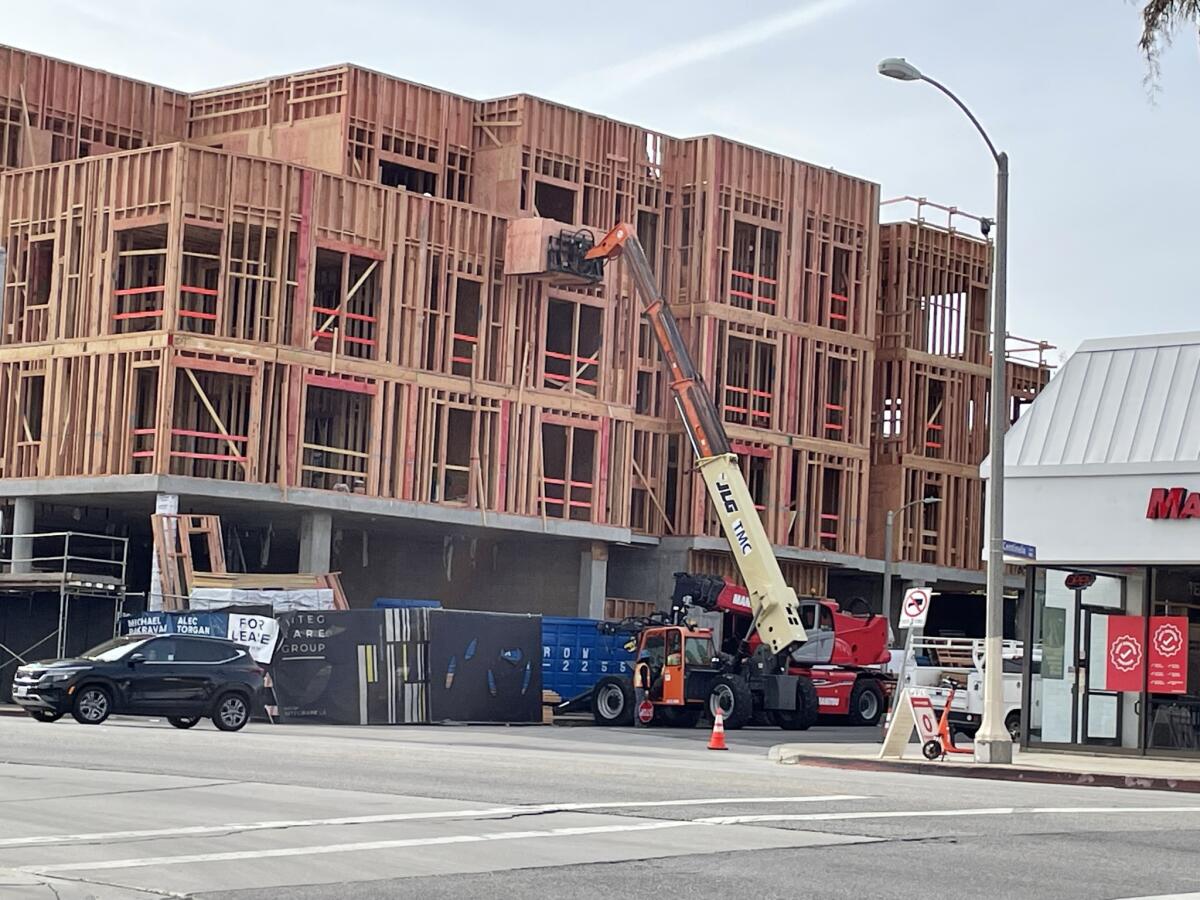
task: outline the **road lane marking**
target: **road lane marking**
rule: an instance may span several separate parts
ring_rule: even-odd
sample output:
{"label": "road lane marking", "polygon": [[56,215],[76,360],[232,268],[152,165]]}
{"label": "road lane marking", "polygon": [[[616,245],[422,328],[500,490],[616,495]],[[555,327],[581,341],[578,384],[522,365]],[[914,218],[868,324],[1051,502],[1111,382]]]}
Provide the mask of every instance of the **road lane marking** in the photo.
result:
{"label": "road lane marking", "polygon": [[310,819],[284,820],[192,826],[146,830],[133,830],[93,833],[33,836],[0,839],[0,848],[54,845],[58,844],[229,834],[267,830],[335,826],[394,823],[424,820],[458,818],[481,818],[504,815],[510,816],[592,811],[610,809],[632,809],[737,804],[777,804],[813,802],[834,802],[869,799],[860,795],[810,795],[790,797],[709,798],[638,802],[599,802],[487,807],[483,808]]}
{"label": "road lane marking", "polygon": [[873,819],[955,817],[1002,815],[1046,814],[1069,814],[1073,815],[1125,813],[1200,812],[1200,806],[1175,807],[1055,807],[1021,808],[1016,807],[906,811],[878,811],[802,814],[779,814],[707,817],[693,821],[706,824],[723,825],[755,824],[773,822],[834,821]]}
{"label": "road lane marking", "polygon": [[616,825],[458,835],[257,850],[219,852],[168,857],[151,857],[20,867],[15,870],[23,873],[48,875],[54,873],[171,866],[191,864],[276,858],[399,849],[430,846],[544,838],[584,836],[651,831],[687,827],[696,827],[696,823],[684,819]]}

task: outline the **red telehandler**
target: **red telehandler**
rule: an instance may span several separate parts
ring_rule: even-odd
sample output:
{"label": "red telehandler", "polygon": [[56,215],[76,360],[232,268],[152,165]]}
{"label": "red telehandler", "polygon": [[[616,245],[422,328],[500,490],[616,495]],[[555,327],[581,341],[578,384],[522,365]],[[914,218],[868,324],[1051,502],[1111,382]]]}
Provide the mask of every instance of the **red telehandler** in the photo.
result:
{"label": "red telehandler", "polygon": [[[808,641],[790,654],[788,672],[811,680],[815,687],[820,715],[844,716],[851,725],[876,725],[885,711],[895,680],[880,667],[889,661],[887,624],[883,617],[875,615],[861,598],[854,599],[844,608],[832,599],[800,599],[801,620],[808,635]],[[734,654],[743,643],[752,656],[761,642],[752,629],[752,614],[747,590],[718,576],[676,573],[673,604],[719,613],[722,617],[720,651]]]}

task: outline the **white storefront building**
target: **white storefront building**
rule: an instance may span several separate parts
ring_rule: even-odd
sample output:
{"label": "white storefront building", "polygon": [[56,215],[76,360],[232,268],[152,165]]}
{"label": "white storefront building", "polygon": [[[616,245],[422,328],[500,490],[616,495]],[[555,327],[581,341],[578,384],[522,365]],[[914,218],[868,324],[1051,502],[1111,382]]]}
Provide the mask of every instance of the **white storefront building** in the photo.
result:
{"label": "white storefront building", "polygon": [[1200,755],[1200,336],[1200,332],[1089,341],[1083,344],[1009,432],[1006,441],[1005,538],[1036,547],[1036,562],[1028,564],[1024,632],[1034,650],[1025,654],[1025,740],[1028,745],[1147,754]]}

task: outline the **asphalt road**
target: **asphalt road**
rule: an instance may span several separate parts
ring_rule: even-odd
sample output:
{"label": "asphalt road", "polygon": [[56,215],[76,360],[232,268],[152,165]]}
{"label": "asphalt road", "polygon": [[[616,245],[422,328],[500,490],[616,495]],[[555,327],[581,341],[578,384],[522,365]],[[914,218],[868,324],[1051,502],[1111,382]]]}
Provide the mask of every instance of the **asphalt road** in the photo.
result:
{"label": "asphalt road", "polygon": [[[405,728],[251,727],[239,734],[221,734],[206,723],[187,733],[147,720],[115,720],[99,728],[0,717],[0,899],[125,900],[180,896],[248,900],[287,898],[628,897],[880,898],[926,896],[972,896],[1101,900],[1199,892],[1200,795],[997,782],[774,765],[765,750],[782,735],[767,729],[730,733],[730,753],[707,752],[704,732],[578,728]],[[808,736],[825,742],[842,733],[820,728]]]}

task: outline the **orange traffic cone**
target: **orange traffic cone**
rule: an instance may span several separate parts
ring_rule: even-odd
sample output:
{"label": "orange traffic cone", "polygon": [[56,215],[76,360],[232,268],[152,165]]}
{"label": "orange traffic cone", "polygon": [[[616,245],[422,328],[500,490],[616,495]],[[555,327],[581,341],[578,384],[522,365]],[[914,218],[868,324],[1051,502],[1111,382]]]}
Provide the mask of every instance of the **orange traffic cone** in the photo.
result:
{"label": "orange traffic cone", "polygon": [[727,750],[724,727],[723,715],[721,711],[717,709],[715,716],[710,740],[707,746],[708,750]]}

